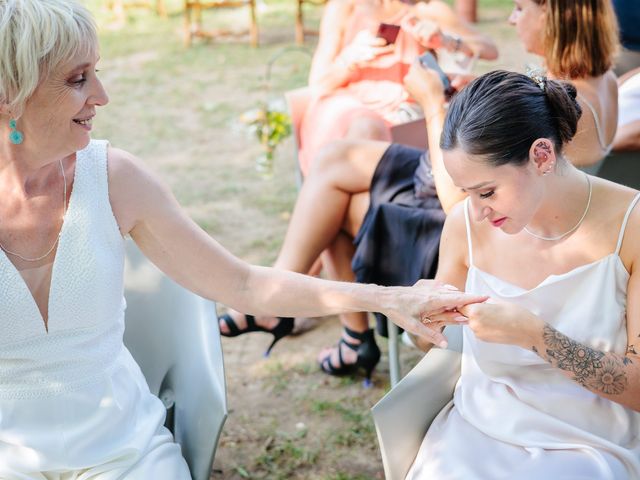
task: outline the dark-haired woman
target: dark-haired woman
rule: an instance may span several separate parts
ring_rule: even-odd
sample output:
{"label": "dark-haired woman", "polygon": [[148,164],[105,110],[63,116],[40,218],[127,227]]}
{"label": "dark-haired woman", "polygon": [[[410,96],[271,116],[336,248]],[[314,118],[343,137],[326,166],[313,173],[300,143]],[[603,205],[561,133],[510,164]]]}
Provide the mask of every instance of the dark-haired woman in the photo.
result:
{"label": "dark-haired woman", "polygon": [[[484,75],[467,86],[452,102],[446,116],[441,143],[444,166],[457,187],[468,193],[468,199],[454,207],[444,223],[437,278],[474,293],[491,297],[486,305],[460,309],[469,321],[463,328],[462,374],[450,404],[438,415],[429,429],[408,478],[469,479],[509,478],[526,479],[555,478],[622,479],[640,478],[640,306],[640,209],[636,206],[640,192],[588,175],[574,167],[564,156],[564,149],[577,131],[581,111],[574,86],[545,78],[500,71]],[[436,96],[441,81],[430,71],[431,90]],[[434,330],[445,325],[437,314],[430,319]],[[518,117],[521,128],[513,129],[513,119]]]}

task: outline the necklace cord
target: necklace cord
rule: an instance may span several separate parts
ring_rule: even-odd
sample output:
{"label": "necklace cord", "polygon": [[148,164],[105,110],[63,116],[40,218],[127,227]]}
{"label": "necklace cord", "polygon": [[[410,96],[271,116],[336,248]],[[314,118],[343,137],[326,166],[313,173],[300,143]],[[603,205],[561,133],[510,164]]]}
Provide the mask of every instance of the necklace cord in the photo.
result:
{"label": "necklace cord", "polygon": [[19,258],[24,261],[31,262],[36,262],[41,260],[47,257],[54,249],[58,243],[60,239],[62,233],[62,229],[64,224],[64,218],[66,214],[67,210],[67,181],[62,162],[60,159],[59,163],[62,179],[63,177],[63,222],[60,228],[60,230],[52,246],[48,249],[46,253],[38,257],[34,258],[25,257],[20,254],[15,252],[8,249],[0,242],[0,248],[6,253]]}
{"label": "necklace cord", "polygon": [[586,178],[589,190],[588,199],[586,207],[582,216],[574,227],[573,227],[568,231],[560,235],[552,237],[546,237],[535,233],[531,231],[525,226],[524,228],[525,232],[534,237],[542,240],[549,241],[556,241],[561,239],[567,236],[575,231],[583,222],[589,210],[591,202],[592,196],[592,185],[588,175],[585,172],[585,178]]}

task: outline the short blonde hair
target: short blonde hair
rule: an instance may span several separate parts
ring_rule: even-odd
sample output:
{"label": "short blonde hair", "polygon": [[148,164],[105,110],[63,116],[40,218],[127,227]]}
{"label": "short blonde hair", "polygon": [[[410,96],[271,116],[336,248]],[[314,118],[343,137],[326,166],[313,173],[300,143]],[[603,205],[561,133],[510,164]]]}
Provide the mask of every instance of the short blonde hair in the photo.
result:
{"label": "short blonde hair", "polygon": [[554,74],[564,78],[583,78],[587,76],[600,76],[611,68],[619,46],[617,20],[610,0],[533,0],[539,4],[546,4],[548,10],[544,45],[547,69]]}
{"label": "short blonde hair", "polygon": [[41,81],[49,76],[55,69],[71,60],[77,53],[97,51],[98,46],[97,29],[91,13],[76,0],[0,0],[0,102],[5,103],[10,109],[14,118],[19,118],[26,102],[34,92]]}

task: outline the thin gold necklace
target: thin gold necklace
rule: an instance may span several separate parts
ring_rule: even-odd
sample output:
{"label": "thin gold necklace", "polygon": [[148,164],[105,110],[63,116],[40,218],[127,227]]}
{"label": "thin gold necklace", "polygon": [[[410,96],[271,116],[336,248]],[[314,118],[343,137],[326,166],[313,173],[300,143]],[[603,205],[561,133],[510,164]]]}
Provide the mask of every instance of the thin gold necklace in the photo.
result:
{"label": "thin gold necklace", "polygon": [[[45,258],[50,255],[53,250],[59,242],[62,231],[62,224],[60,230],[53,244],[46,253],[40,256],[35,258],[31,258],[23,256],[15,252],[8,249],[0,242],[0,248],[6,253],[19,258],[24,261],[31,262],[36,262],[41,260]],[[66,177],[61,159],[59,163],[61,173],[63,180],[63,225],[64,223],[64,216],[66,215],[67,207],[66,203],[67,197],[67,184]]]}
{"label": "thin gold necklace", "polygon": [[586,207],[582,216],[575,226],[568,231],[560,235],[552,237],[546,237],[535,233],[527,229],[527,227],[524,228],[525,232],[534,237],[542,240],[549,241],[556,241],[561,239],[565,237],[575,231],[583,222],[589,210],[592,196],[592,185],[588,175],[585,174],[589,190],[588,200]]}

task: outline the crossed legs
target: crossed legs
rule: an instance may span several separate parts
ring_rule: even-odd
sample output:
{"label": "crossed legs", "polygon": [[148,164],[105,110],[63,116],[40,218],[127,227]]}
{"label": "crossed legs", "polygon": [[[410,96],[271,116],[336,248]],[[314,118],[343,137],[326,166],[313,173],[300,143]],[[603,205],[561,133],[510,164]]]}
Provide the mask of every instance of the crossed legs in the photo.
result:
{"label": "crossed legs", "polygon": [[[359,230],[369,205],[369,187],[376,168],[383,154],[390,145],[386,142],[346,139],[331,143],[322,149],[315,160],[299,194],[283,244],[273,267],[307,274],[320,254],[328,276],[334,280],[355,281],[351,265],[353,250],[352,240]],[[369,328],[366,313],[349,313],[341,316],[341,322],[353,331],[364,332]],[[256,323],[268,329],[275,327],[279,320],[273,317],[257,317]],[[240,330],[247,324],[243,314],[231,311],[231,315]],[[347,364],[355,361],[356,352],[343,348],[343,358]],[[338,366],[338,353],[335,348],[331,353],[331,364]],[[228,332],[227,325],[222,321],[220,327],[223,334]],[[329,351],[322,351],[321,356],[327,355]]]}

